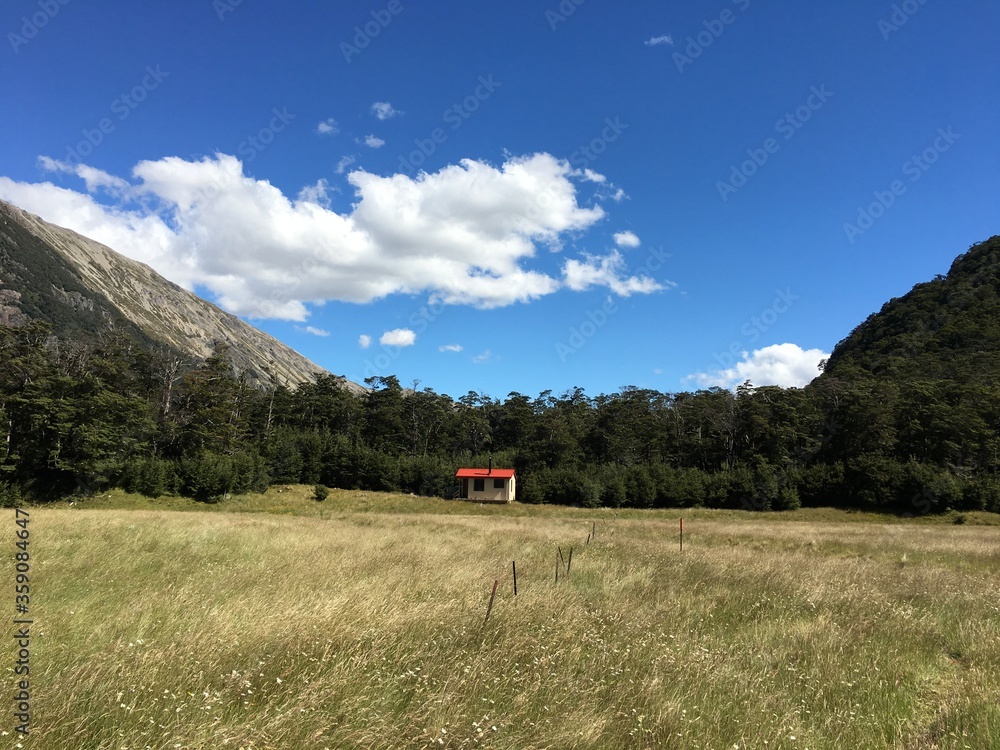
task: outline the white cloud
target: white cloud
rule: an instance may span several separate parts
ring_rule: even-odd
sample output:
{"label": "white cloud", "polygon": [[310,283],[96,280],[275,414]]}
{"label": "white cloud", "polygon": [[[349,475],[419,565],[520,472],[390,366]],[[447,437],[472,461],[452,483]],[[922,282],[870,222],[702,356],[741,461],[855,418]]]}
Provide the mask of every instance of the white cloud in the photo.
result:
{"label": "white cloud", "polygon": [[830,354],[818,349],[804,350],[797,345],[789,343],[772,345],[752,352],[743,352],[741,361],[728,369],[690,375],[685,379],[694,381],[704,388],[714,386],[732,389],[748,380],[755,386],[777,385],[783,387],[803,387],[820,374],[819,365],[822,360],[828,358]]}
{"label": "white cloud", "polygon": [[640,246],[641,241],[637,235],[630,231],[627,230],[623,232],[615,233],[613,236],[614,241],[619,248],[636,248]]}
{"label": "white cloud", "polygon": [[295,326],[296,330],[313,335],[320,337],[326,337],[330,336],[330,332],[316,327],[311,326],[307,326],[303,327]]}
{"label": "white cloud", "polygon": [[321,135],[330,135],[328,136],[336,135],[339,131],[337,121],[333,118],[329,118],[317,124],[316,132]]}
{"label": "white cloud", "polygon": [[380,339],[380,344],[388,346],[405,347],[414,345],[416,338],[415,332],[409,329],[396,329],[384,332]]}
{"label": "white cloud", "polygon": [[563,269],[566,286],[575,291],[584,291],[593,286],[605,286],[619,296],[627,297],[635,293],[647,294],[666,288],[653,279],[645,275],[626,277],[622,274],[627,272],[623,256],[616,250],[605,256],[586,256],[583,261],[571,259],[566,262]]}
{"label": "white cloud", "polygon": [[330,208],[330,201],[328,195],[331,187],[326,179],[320,179],[314,185],[305,187],[301,189],[297,197],[297,202],[304,203],[308,202],[316,204],[325,208]]}
{"label": "white cloud", "polygon": [[[194,161],[171,157],[137,163],[128,182],[91,168],[73,168],[92,191],[107,185],[118,192],[100,203],[90,194],[47,183],[22,183],[0,176],[0,197],[55,223],[83,234],[151,267],[185,288],[203,287],[228,311],[248,317],[306,321],[310,305],[329,300],[365,303],[395,294],[426,294],[434,302],[494,308],[536,299],[564,288],[563,280],[533,267],[539,247],[557,248],[566,234],[579,235],[606,216],[600,205],[580,206],[570,163],[543,153],[509,159],[498,166],[468,159],[431,174],[382,176],[358,169],[347,175],[354,199],[350,210],[338,213],[325,205],[329,185],[322,180],[290,198],[268,182],[245,175],[237,157],[220,154]],[[568,288],[586,288],[579,272]],[[605,261],[598,269],[597,277],[614,269]],[[590,268],[594,261],[589,256],[581,268]],[[591,272],[591,283],[603,283]]]}
{"label": "white cloud", "polygon": [[352,166],[356,161],[355,157],[348,155],[344,155],[339,161],[335,167],[335,173],[339,175],[344,174],[350,166]]}
{"label": "white cloud", "polygon": [[376,149],[380,148],[385,145],[386,141],[372,134],[370,134],[365,136],[364,143],[371,148]]}
{"label": "white cloud", "polygon": [[583,170],[583,177],[588,181],[600,184],[606,183],[607,179],[605,175],[596,172],[588,168]]}
{"label": "white cloud", "polygon": [[619,187],[610,198],[616,202],[621,202],[628,197],[624,190]]}
{"label": "white cloud", "polygon": [[359,336],[358,343],[360,348],[365,349],[369,348],[372,342],[371,336],[363,334]]}
{"label": "white cloud", "polygon": [[123,195],[128,192],[131,186],[126,180],[112,175],[102,170],[82,164],[73,165],[41,155],[38,159],[38,164],[43,170],[75,175],[84,180],[87,192],[92,193],[102,188],[115,195]]}
{"label": "white cloud", "polygon": [[380,120],[386,120],[401,114],[403,113],[396,109],[388,102],[374,102],[371,106],[371,113]]}
{"label": "white cloud", "polygon": [[674,43],[671,35],[661,35],[659,36],[655,36],[644,42],[645,46],[651,46],[666,45],[673,46]]}
{"label": "white cloud", "polygon": [[480,354],[473,357],[472,359],[473,363],[478,364],[482,363],[488,360],[493,356],[490,350],[486,350]]}
{"label": "white cloud", "polygon": [[464,348],[458,344],[448,344],[439,347],[439,352],[461,352]]}

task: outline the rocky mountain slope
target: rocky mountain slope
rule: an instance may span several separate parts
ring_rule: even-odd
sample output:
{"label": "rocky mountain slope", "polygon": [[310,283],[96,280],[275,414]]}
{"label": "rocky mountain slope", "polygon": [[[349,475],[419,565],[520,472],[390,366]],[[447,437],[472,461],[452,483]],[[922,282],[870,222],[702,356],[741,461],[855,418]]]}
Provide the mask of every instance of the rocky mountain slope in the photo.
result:
{"label": "rocky mountain slope", "polygon": [[[52,323],[57,336],[91,335],[111,325],[119,326],[148,344],[161,344],[196,362],[209,356],[217,345],[224,344],[235,367],[261,384],[273,380],[290,387],[313,380],[326,371],[284,344],[157,274],[154,270],[80,234],[48,223],[8,202],[0,201],[0,325],[18,326],[36,318]],[[343,385],[356,393],[364,388],[345,379]]]}

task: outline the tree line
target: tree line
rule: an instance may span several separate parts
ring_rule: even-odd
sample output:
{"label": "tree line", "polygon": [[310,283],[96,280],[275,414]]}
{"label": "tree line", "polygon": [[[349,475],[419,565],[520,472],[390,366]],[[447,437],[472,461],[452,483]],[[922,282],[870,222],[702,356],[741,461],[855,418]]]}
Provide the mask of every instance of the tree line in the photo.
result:
{"label": "tree line", "polygon": [[9,504],[23,496],[44,500],[118,487],[152,496],[177,493],[212,502],[232,493],[263,490],[273,483],[297,483],[453,497],[458,489],[453,473],[461,465],[507,466],[517,469],[519,501],[599,507],[708,507],[778,510],[809,506],[844,506],[917,515],[949,509],[983,509],[1000,513],[1000,385],[944,380],[888,381],[858,374],[846,379],[824,375],[802,390],[742,385],[735,392],[716,388],[674,394],[633,387],[591,397],[578,387],[557,395],[547,390],[535,396],[512,392],[502,399],[474,391],[456,399],[428,388],[404,388],[394,376],[370,378],[368,393],[354,396],[332,375],[292,390],[278,384],[260,390],[234,370],[224,348],[194,367],[168,351],[155,351],[115,329],[89,340],[56,340],[47,324],[0,330],[0,501]]}

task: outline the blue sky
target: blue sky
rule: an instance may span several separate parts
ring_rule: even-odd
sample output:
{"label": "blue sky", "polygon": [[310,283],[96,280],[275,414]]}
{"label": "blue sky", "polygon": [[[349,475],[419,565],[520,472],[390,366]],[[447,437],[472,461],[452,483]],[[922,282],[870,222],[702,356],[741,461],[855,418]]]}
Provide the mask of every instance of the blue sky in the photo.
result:
{"label": "blue sky", "polygon": [[473,389],[499,397],[582,386],[593,395],[631,385],[676,391],[743,381],[801,386],[815,372],[816,361],[885,301],[946,270],[955,256],[1000,231],[1000,60],[995,53],[1000,11],[986,0],[808,3],[727,0],[693,3],[514,0],[506,3],[197,1],[148,3],[8,0],[0,16],[0,101],[0,197],[108,244],[251,321],[328,369],[356,380],[389,374],[457,397]]}

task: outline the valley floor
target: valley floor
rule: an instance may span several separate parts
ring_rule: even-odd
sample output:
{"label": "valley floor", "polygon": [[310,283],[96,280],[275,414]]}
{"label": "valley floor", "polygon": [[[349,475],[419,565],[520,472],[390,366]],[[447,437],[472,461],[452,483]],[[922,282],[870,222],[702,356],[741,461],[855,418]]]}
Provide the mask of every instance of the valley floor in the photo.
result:
{"label": "valley floor", "polygon": [[[25,747],[48,748],[574,748],[986,748],[1000,746],[1000,530],[987,514],[968,514],[963,525],[812,509],[777,515],[685,510],[685,551],[678,551],[678,511],[635,512],[522,506],[483,506],[402,496],[334,491],[323,504],[309,499],[310,489],[290,486],[208,507],[173,498],[149,501],[119,494],[77,504],[31,508],[33,733]],[[494,581],[499,582],[489,621],[483,623]],[[517,564],[517,597],[513,592],[511,561]],[[8,580],[14,580],[13,555],[7,555]]]}

